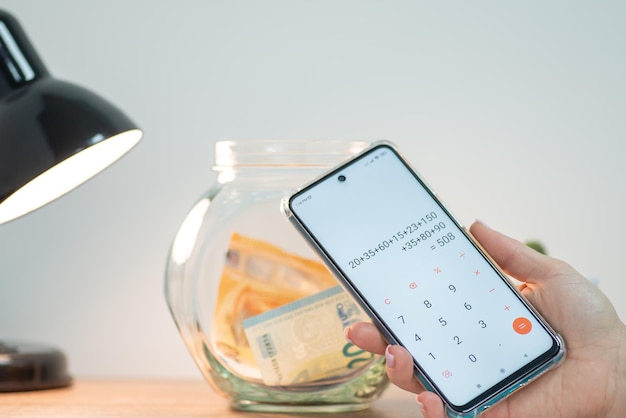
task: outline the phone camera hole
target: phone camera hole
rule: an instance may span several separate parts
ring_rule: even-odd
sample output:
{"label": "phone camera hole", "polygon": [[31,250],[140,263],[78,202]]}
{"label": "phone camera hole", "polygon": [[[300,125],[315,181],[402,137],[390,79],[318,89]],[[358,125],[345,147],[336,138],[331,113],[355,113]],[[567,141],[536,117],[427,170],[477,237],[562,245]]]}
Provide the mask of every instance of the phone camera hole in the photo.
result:
{"label": "phone camera hole", "polygon": [[346,176],[344,175],[340,175],[339,174],[338,179],[340,182],[344,182],[346,180]]}

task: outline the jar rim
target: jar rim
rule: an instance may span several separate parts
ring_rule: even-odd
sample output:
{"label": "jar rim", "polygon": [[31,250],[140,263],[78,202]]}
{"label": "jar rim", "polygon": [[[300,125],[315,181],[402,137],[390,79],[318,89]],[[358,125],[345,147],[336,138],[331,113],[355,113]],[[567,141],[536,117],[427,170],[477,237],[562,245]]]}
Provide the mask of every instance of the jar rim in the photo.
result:
{"label": "jar rim", "polygon": [[316,166],[332,166],[353,155],[370,145],[372,141],[362,140],[318,139],[244,139],[240,140],[220,140],[215,143],[215,161],[214,170],[236,167],[254,167],[303,166],[309,167]]}

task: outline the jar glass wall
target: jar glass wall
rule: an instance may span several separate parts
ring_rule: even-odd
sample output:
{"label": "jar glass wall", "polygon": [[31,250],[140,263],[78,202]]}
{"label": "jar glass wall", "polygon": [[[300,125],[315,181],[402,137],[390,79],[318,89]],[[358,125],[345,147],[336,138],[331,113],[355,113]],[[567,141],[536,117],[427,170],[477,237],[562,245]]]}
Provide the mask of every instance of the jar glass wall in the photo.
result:
{"label": "jar glass wall", "polygon": [[[388,385],[382,357],[369,355],[343,339],[335,352],[325,353],[323,362],[310,354],[321,342],[328,344],[329,335],[322,329],[334,315],[321,311],[304,326],[288,325],[276,320],[278,313],[291,312],[293,306],[331,293],[337,297],[344,297],[333,290],[337,283],[281,212],[280,201],[285,195],[366,147],[370,143],[362,141],[305,140],[218,141],[215,150],[216,181],[194,205],[181,225],[170,250],[166,273],[166,301],[184,342],[207,381],[218,391],[231,399],[234,408],[242,410],[277,412],[338,412],[365,409]],[[285,381],[287,372],[282,369],[279,381],[268,375],[275,371],[263,366],[265,360],[253,348],[271,332],[276,332],[275,339],[285,339],[289,349],[281,352],[290,355],[289,364],[299,371],[298,378]],[[251,337],[250,317],[275,320],[274,328],[255,338]],[[329,367],[330,360],[343,357],[350,367]],[[335,305],[340,311],[353,302],[345,300]]]}

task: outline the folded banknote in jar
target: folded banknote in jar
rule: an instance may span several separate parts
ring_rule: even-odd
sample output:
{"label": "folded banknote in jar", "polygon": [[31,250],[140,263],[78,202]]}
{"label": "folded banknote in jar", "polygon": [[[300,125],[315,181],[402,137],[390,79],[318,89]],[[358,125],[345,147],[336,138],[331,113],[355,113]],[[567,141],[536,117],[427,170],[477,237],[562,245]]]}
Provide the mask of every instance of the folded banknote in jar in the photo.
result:
{"label": "folded banknote in jar", "polygon": [[260,370],[263,381],[268,386],[306,385],[315,382],[331,383],[344,379],[370,363],[374,355],[360,349],[345,339],[344,329],[355,322],[368,320],[368,318],[345,291],[339,285],[244,320],[243,328]]}

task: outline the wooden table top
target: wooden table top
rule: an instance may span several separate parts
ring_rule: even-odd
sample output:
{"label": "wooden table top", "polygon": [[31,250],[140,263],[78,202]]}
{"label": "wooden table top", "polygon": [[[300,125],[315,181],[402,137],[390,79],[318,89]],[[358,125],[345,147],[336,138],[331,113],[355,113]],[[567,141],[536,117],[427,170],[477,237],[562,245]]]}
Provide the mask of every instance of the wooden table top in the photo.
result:
{"label": "wooden table top", "polygon": [[[188,417],[216,418],[241,417],[276,417],[280,418],[299,417],[320,417],[320,414],[267,414],[236,411],[230,408],[228,400],[215,393],[207,382],[199,380],[103,380],[78,379],[68,388],[28,392],[0,393],[0,417],[82,418],[121,417],[161,417],[165,418]],[[420,417],[414,395],[403,391],[395,387],[390,387],[369,409],[360,412],[327,414],[335,418],[355,417],[360,418],[413,418]]]}

